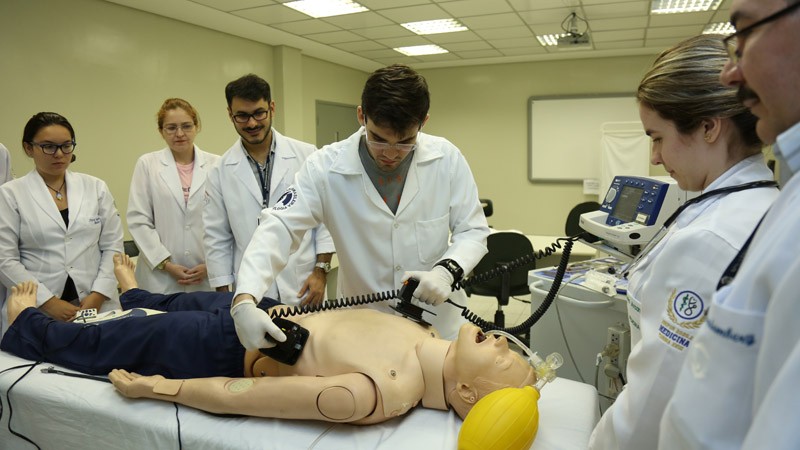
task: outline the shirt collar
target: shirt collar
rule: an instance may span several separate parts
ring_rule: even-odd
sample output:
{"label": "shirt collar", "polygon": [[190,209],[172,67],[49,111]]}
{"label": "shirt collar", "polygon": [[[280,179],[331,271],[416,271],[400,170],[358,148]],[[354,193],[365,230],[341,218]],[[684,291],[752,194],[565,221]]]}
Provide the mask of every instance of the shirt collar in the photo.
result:
{"label": "shirt collar", "polygon": [[773,148],[776,158],[781,164],[780,170],[781,174],[781,181],[787,181],[794,174],[800,171],[800,121],[792,127],[782,133],[777,137],[776,144]]}

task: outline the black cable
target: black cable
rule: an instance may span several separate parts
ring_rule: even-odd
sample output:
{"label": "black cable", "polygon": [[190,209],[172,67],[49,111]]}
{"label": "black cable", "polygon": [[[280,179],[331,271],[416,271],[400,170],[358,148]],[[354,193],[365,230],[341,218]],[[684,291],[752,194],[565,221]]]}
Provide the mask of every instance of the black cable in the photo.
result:
{"label": "black cable", "polygon": [[181,426],[181,424],[179,416],[179,404],[176,402],[172,402],[175,407],[176,413],[175,412],[177,424],[178,446],[179,450],[182,450]]}
{"label": "black cable", "polygon": [[27,371],[14,382],[9,388],[6,393],[6,400],[8,404],[9,412],[8,424],[7,426],[9,433],[18,437],[28,442],[33,445],[39,450],[41,450],[40,446],[27,437],[15,431],[11,427],[11,423],[13,416],[13,409],[10,398],[10,394],[12,389],[38,365],[42,363],[39,361],[31,364]]}

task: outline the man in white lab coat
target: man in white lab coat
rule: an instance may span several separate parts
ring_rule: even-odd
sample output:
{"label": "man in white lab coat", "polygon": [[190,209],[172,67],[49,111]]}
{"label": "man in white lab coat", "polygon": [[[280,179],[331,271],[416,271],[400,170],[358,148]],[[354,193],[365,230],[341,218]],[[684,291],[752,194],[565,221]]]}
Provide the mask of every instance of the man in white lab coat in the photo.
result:
{"label": "man in white lab coat", "polygon": [[[205,229],[204,242],[209,280],[212,287],[219,291],[227,291],[229,285],[239,281],[238,274],[242,256],[258,224],[261,210],[274,205],[281,195],[293,181],[295,174],[309,155],[316,150],[315,146],[281,135],[272,127],[275,110],[269,84],[258,76],[250,74],[228,83],[225,90],[229,116],[240,138],[220,159],[209,175],[206,186],[207,202],[203,212]],[[277,281],[263,294],[287,304],[317,304],[325,299],[325,285],[334,249],[330,235],[324,227],[318,226],[300,236],[299,242],[291,256],[287,252],[288,261],[284,270],[277,277]]]}
{"label": "man in white lab coat", "polygon": [[755,234],[738,271],[730,270],[724,280],[735,274],[733,282],[721,288],[714,297],[705,323],[698,332],[687,355],[674,392],[661,423],[659,448],[699,448],[796,449],[800,444],[800,390],[796,387],[800,374],[800,258],[800,177],[794,175],[800,170],[800,70],[800,2],[796,0],[733,0],[730,8],[731,22],[738,31],[727,39],[731,59],[721,73],[722,83],[739,87],[739,96],[758,118],[757,131],[763,142],[773,143],[783,188]]}
{"label": "man in white lab coat", "polygon": [[[451,285],[473,269],[486,252],[486,241],[489,231],[472,174],[462,153],[446,139],[420,132],[428,118],[429,92],[424,78],[407,66],[395,65],[375,71],[367,80],[357,112],[362,128],[347,139],[327,146],[310,156],[291,186],[272,209],[262,212],[261,223],[245,253],[232,309],[239,339],[247,349],[271,346],[265,339],[265,331],[281,342],[284,335],[253,302],[253,298],[261,298],[274,282],[275,276],[286,263],[286,256],[307,230],[322,223],[329,229],[337,249],[339,264],[338,292],[348,297],[396,289],[411,275],[421,282],[412,295],[435,312],[436,316],[424,315],[447,339],[454,338],[462,322],[458,309],[450,305],[439,305],[448,297],[463,304],[466,300],[462,290],[451,295]],[[386,301],[376,308],[391,312]]]}

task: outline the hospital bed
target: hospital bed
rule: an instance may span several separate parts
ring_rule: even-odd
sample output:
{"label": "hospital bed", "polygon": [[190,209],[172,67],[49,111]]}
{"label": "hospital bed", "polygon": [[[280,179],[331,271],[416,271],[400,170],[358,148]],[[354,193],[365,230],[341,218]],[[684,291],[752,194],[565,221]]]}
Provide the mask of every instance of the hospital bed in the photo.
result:
{"label": "hospital bed", "polygon": [[[0,420],[0,448],[11,450],[36,448],[32,444],[9,432],[9,417],[12,430],[35,442],[42,449],[83,448],[121,449],[179,449],[178,426],[182,448],[196,450],[245,449],[346,449],[353,450],[380,449],[456,449],[458,433],[462,420],[453,412],[416,408],[405,416],[378,425],[358,426],[308,421],[213,415],[181,405],[146,399],[133,400],[121,397],[109,383],[42,372],[40,369],[53,366],[43,362],[14,386],[10,394],[11,409],[7,394],[10,386],[26,372],[27,368],[14,369],[0,374],[0,398],[2,402],[2,416]],[[532,449],[585,449],[591,432],[599,417],[596,390],[590,385],[558,378],[544,388],[539,403],[541,425]],[[0,351],[0,370],[31,362]],[[75,372],[57,367],[60,371]]]}

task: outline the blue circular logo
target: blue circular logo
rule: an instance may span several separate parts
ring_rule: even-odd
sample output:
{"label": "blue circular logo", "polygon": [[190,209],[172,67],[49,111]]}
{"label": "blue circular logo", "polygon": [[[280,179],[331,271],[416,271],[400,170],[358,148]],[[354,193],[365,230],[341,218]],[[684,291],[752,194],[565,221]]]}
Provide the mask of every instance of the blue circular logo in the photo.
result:
{"label": "blue circular logo", "polygon": [[673,310],[677,316],[685,320],[692,320],[696,319],[702,315],[704,310],[704,303],[701,297],[697,294],[691,291],[682,291],[676,295],[673,301]]}
{"label": "blue circular logo", "polygon": [[296,202],[297,198],[297,191],[292,186],[285,191],[272,208],[274,210],[283,210],[287,209],[292,206]]}

